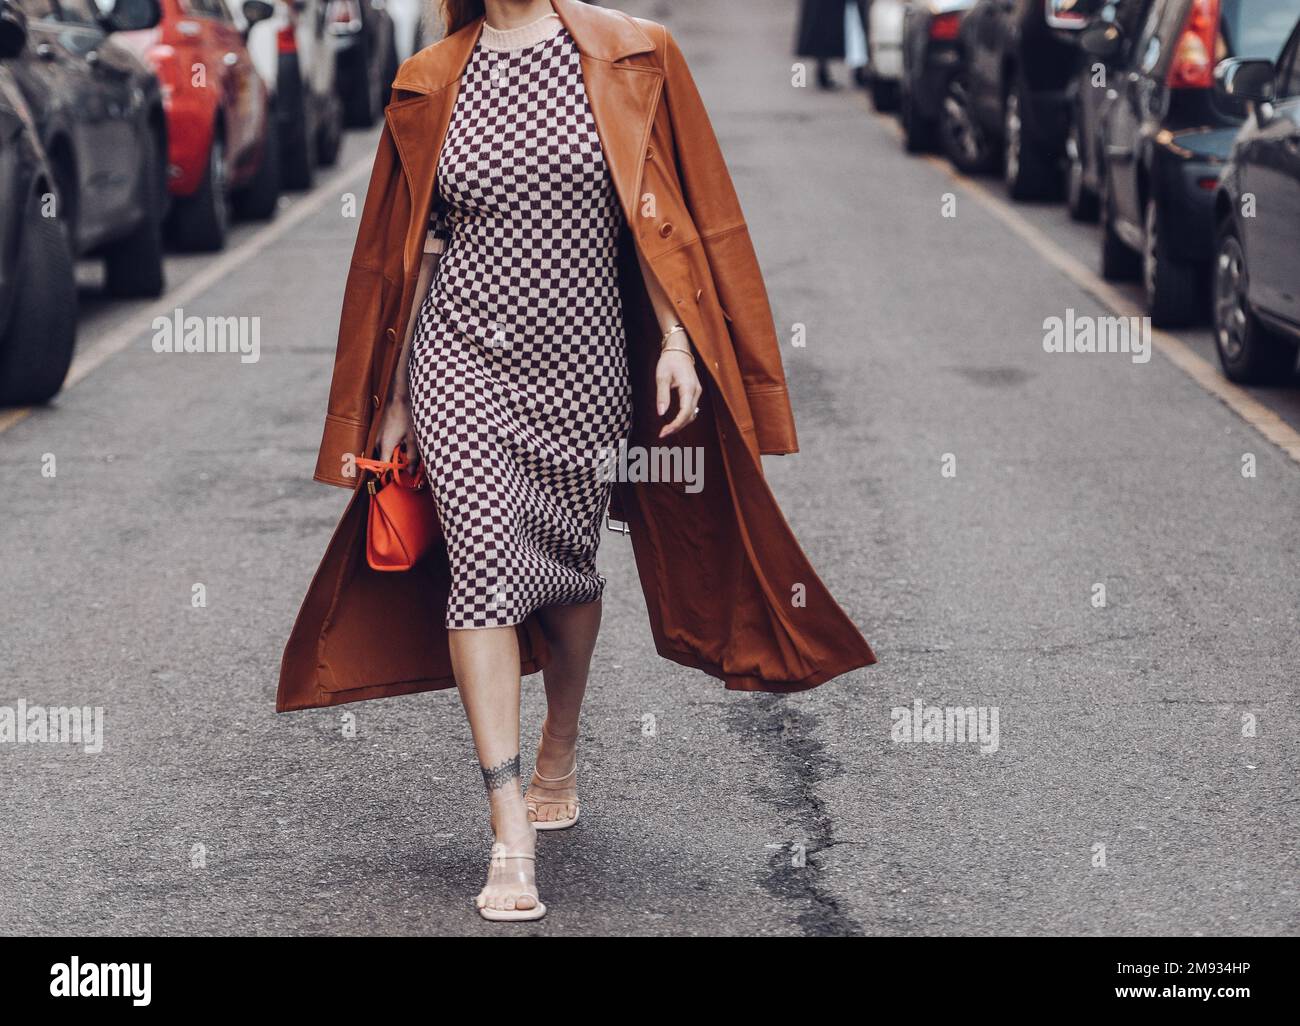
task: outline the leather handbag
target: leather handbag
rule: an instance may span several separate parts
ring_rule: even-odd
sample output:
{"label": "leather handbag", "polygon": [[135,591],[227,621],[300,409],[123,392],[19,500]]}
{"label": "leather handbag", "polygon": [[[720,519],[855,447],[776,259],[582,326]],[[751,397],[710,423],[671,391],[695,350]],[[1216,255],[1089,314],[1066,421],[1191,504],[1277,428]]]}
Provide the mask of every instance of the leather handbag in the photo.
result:
{"label": "leather handbag", "polygon": [[409,470],[409,462],[399,446],[388,461],[357,458],[357,467],[373,474],[366,484],[371,497],[367,525],[367,562],[373,570],[391,572],[410,570],[436,546],[442,535],[435,504],[422,465],[412,475]]}

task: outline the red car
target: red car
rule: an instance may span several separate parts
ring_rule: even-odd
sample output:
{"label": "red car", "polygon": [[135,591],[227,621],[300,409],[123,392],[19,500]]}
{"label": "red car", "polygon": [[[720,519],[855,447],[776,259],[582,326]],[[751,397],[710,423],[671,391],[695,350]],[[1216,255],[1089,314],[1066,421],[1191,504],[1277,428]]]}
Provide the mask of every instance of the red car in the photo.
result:
{"label": "red car", "polygon": [[[154,29],[124,34],[124,38],[153,66],[161,83],[168,126],[168,184],[172,199],[169,226],[172,241],[182,249],[209,251],[223,248],[232,204],[244,216],[265,220],[274,215],[280,191],[279,151],[267,91],[224,0],[161,0],[162,19]],[[263,0],[246,0],[241,8],[249,26],[272,16],[273,6]]]}

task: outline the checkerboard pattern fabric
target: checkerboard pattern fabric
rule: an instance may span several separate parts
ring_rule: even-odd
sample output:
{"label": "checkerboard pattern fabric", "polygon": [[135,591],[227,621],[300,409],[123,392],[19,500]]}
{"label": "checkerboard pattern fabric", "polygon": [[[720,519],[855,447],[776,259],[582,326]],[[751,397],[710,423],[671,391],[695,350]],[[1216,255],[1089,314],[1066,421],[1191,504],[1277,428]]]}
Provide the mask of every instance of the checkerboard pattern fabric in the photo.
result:
{"label": "checkerboard pattern fabric", "polygon": [[601,519],[609,498],[608,455],[631,428],[631,401],[616,263],[622,217],[587,101],[576,44],[565,30],[538,44],[517,50],[475,49],[465,72],[438,166],[433,230],[447,241],[429,293],[422,305],[408,369],[416,437],[447,542],[453,577],[445,626],[462,629],[515,625],[539,607],[595,601],[606,583],[595,567]]}

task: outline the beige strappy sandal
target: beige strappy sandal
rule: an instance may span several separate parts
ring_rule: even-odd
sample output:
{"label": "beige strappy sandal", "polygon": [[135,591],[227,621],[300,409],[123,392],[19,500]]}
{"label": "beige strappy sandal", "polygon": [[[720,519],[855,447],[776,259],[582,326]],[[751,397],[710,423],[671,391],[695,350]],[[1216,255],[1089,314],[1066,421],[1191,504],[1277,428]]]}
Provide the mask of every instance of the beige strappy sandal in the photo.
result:
{"label": "beige strappy sandal", "polygon": [[[518,879],[518,895],[532,897],[536,903],[535,907],[530,909],[500,910],[486,907],[486,899],[482,891],[475,899],[477,909],[482,919],[493,922],[522,922],[539,920],[546,915],[547,908],[541,901],[535,882],[530,884],[522,871],[516,871]],[[497,842],[492,845],[490,860],[489,883],[501,883],[500,879],[493,881],[492,870],[509,858],[536,862],[535,854],[513,853],[509,852],[503,843]]]}
{"label": "beige strappy sandal", "polygon": [[[544,777],[535,771],[525,796],[528,817],[537,831],[552,831],[570,828],[577,823],[580,815],[580,806],[576,794],[577,757],[575,752],[574,768],[564,776],[557,778]],[[540,818],[539,807],[548,805],[573,805],[573,815],[569,818],[545,821]],[[575,791],[574,797],[556,797],[557,792],[571,788]],[[557,741],[567,740],[553,736],[543,723],[543,733]]]}

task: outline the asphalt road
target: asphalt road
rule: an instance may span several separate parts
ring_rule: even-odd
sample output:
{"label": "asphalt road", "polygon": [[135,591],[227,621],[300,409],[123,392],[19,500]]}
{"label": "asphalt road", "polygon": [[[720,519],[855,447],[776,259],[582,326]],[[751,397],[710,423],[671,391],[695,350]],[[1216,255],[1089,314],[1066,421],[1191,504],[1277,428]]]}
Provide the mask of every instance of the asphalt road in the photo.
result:
{"label": "asphalt road", "polygon": [[[779,1],[624,2],[617,6],[669,22],[690,60],[739,186],[783,336],[805,324],[807,345],[784,349],[803,452],[766,461],[773,487],[816,568],[876,648],[881,663],[796,697],[742,695],[655,656],[628,541],[607,533],[600,559],[610,587],[581,742],[583,823],[540,840],[539,878],[549,917],[515,932],[549,934],[1252,934],[1297,933],[1298,671],[1300,466],[1169,360],[1044,353],[1044,318],[1108,314],[1090,291],[1009,226],[1018,217],[1063,252],[1091,264],[1090,237],[1055,208],[992,208],[935,163],[910,158],[858,94],[791,88],[792,5]],[[173,262],[172,286],[186,313],[261,316],[261,360],[152,352],[152,305],[99,305],[88,269],[79,379],[50,407],[0,424],[0,465],[11,486],[0,495],[0,703],[103,707],[103,752],[59,744],[0,744],[0,933],[498,934],[472,911],[489,847],[480,780],[459,703],[451,692],[286,715],[272,712],[281,645],[346,496],[311,480],[355,220],[344,216],[346,194],[362,191],[374,133],[349,137],[340,174],[287,207],[271,230],[242,229],[231,256]],[[892,709],[924,704],[997,709],[998,746],[892,741]],[[544,711],[540,677],[525,681],[525,763]],[[1295,389],[1256,394],[1294,425]],[[957,217],[941,216],[943,194],[956,195]]]}

